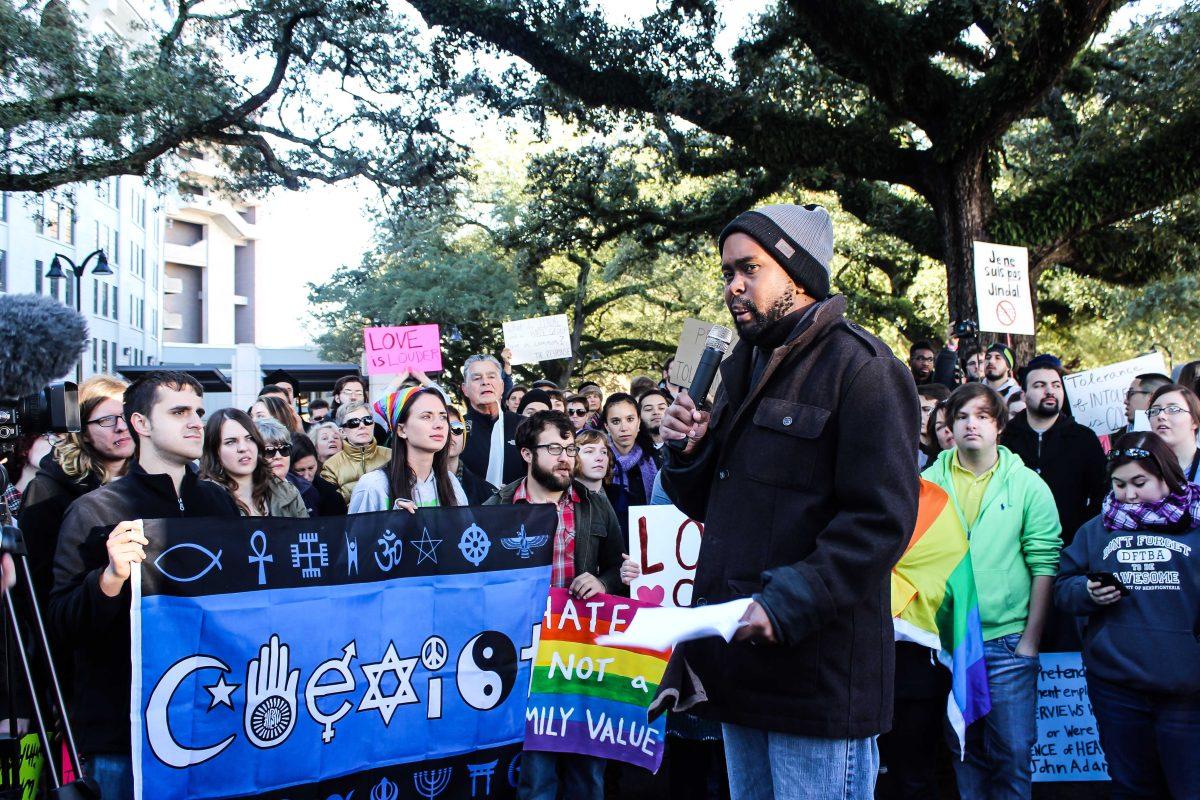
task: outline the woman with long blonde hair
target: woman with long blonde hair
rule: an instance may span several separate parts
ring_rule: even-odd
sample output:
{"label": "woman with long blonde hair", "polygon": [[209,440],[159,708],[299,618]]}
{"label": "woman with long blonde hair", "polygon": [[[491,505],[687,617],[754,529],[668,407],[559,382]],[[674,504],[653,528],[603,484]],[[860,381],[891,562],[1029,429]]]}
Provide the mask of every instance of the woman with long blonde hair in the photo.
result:
{"label": "woman with long blonde hair", "polygon": [[26,488],[19,517],[29,553],[34,582],[40,600],[45,601],[53,582],[52,565],[60,526],[70,504],[83,495],[123,475],[135,452],[135,446],[124,415],[123,394],[128,384],[112,376],[96,375],[79,385],[80,432],[66,434],[55,444],[52,452],[41,460],[37,474]]}

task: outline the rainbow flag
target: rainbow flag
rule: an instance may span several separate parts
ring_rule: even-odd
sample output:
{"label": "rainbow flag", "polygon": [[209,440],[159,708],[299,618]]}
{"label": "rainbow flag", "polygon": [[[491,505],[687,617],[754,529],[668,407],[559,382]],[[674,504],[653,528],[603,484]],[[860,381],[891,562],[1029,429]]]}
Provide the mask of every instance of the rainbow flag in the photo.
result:
{"label": "rainbow flag", "polygon": [[526,713],[525,749],[588,755],[627,762],[657,773],[662,761],[665,744],[666,715],[661,715],[653,722],[648,721],[648,710],[672,651],[597,645],[596,638],[625,630],[639,609],[657,607],[637,600],[601,594],[584,601],[571,598],[566,589],[551,589],[539,635]]}
{"label": "rainbow flag", "polygon": [[922,478],[917,523],[908,547],[891,574],[891,602],[896,639],[915,642],[933,649],[952,674],[952,689],[947,705],[948,717],[959,739],[961,753],[967,726],[986,715],[991,707],[983,648],[982,627],[966,531],[947,494],[941,487]]}

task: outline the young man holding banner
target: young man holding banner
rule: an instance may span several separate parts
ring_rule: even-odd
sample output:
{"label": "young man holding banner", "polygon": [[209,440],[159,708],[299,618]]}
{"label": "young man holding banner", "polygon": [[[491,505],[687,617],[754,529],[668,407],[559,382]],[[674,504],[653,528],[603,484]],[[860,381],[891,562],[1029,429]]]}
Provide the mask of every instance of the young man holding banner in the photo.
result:
{"label": "young man holding banner", "polygon": [[203,451],[203,389],[195,379],[181,372],[154,372],[131,385],[124,394],[124,413],[138,448],[127,475],[81,498],[70,507],[64,520],[54,564],[54,587],[51,593],[48,622],[59,638],[74,643],[74,685],[68,691],[79,751],[86,761],[87,775],[99,783],[104,800],[132,800],[131,724],[130,571],[145,558],[142,520],[170,517],[239,517],[239,512],[229,494],[215,483],[199,480],[191,466]]}
{"label": "young man holding banner", "polygon": [[[603,493],[593,492],[573,479],[576,452],[573,429],[566,415],[557,411],[541,411],[523,420],[516,432],[516,441],[527,470],[525,477],[506,485],[488,501],[489,505],[516,503],[553,503],[558,510],[559,524],[554,538],[551,580],[552,588],[569,588],[573,597],[584,600],[600,594],[629,595],[621,571],[630,569],[630,580],[637,565],[623,565],[620,529],[616,515]],[[523,754],[518,796],[523,800],[554,800],[559,794],[558,767],[562,767],[564,796],[576,800],[603,800],[604,760],[588,756],[529,751]]]}

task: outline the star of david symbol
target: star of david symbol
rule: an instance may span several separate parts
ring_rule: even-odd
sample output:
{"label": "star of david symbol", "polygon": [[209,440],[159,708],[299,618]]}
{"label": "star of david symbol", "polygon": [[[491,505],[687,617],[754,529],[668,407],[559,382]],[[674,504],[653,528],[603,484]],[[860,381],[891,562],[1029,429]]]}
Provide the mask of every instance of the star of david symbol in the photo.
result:
{"label": "star of david symbol", "polygon": [[431,560],[434,564],[438,564],[436,548],[442,543],[442,539],[432,540],[428,528],[423,528],[422,537],[418,540],[412,542],[412,546],[418,551],[418,565],[426,560]]}
{"label": "star of david symbol", "polygon": [[[362,663],[361,668],[369,683],[368,689],[358,707],[357,711],[378,710],[386,727],[389,723],[397,707],[401,705],[420,702],[411,684],[411,677],[419,658],[415,657],[399,659],[394,643],[390,642],[382,661],[372,664]],[[380,685],[382,677],[389,672],[395,673],[398,683],[396,690],[392,695],[384,695]]]}
{"label": "star of david symbol", "polygon": [[227,684],[224,679],[224,675],[221,675],[215,685],[203,687],[210,693],[212,698],[208,710],[212,710],[219,705],[224,705],[232,709],[234,708],[231,698],[232,694],[241,684]]}

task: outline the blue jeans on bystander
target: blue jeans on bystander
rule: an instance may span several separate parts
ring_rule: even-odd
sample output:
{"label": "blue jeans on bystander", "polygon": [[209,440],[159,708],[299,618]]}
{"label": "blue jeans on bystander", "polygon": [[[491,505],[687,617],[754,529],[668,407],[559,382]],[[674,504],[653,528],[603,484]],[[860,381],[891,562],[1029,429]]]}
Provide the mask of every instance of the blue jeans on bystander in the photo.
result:
{"label": "blue jeans on bystander", "polygon": [[722,724],[731,800],[872,800],[879,767],[879,755],[875,737],[859,739],[831,739],[782,733],[728,724]]}
{"label": "blue jeans on bystander", "polygon": [[958,757],[958,743],[951,733],[951,744],[960,796],[965,800],[1030,800],[1032,788],[1031,750],[1036,740],[1036,697],[1040,660],[1015,653],[1021,635],[1014,633],[983,643],[991,698],[991,710],[986,716],[969,727],[966,734],[966,757],[961,761]]}
{"label": "blue jeans on bystander", "polygon": [[588,756],[536,751],[524,751],[521,756],[520,775],[518,793],[519,800],[557,800],[559,796],[573,800],[604,800],[604,772],[606,760]]}
{"label": "blue jeans on bystander", "polygon": [[1130,689],[1089,675],[1087,679],[1089,696],[1097,722],[1112,784],[1112,800],[1148,800],[1152,798],[1200,798],[1200,696],[1155,695]]}

